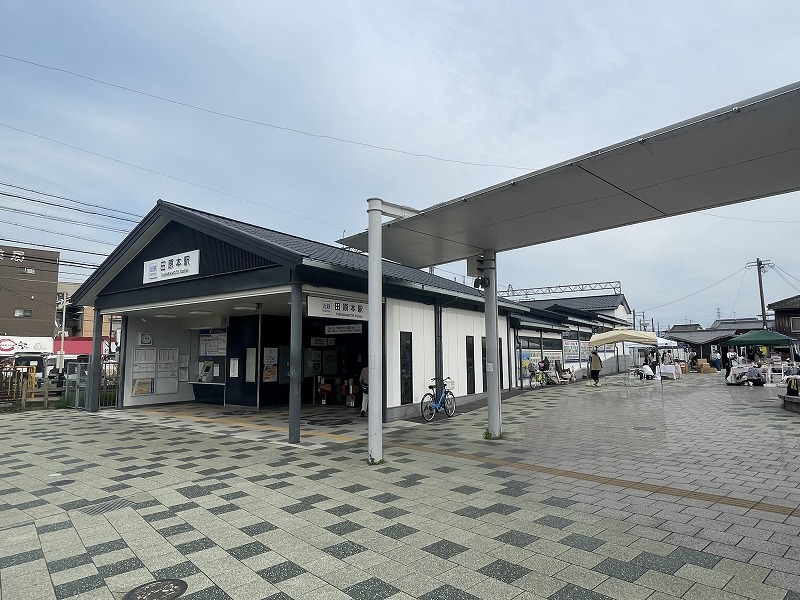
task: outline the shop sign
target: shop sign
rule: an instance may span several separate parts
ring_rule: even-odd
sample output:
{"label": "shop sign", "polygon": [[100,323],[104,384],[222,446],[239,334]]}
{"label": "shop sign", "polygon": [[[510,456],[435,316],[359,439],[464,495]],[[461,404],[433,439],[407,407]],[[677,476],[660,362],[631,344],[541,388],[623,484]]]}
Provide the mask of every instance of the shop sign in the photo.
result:
{"label": "shop sign", "polygon": [[199,249],[156,259],[145,262],[143,272],[143,283],[145,284],[200,274],[199,273]]}
{"label": "shop sign", "polygon": [[368,302],[353,301],[349,299],[342,299],[326,298],[309,296],[307,299],[308,317],[338,318],[342,319],[368,321]]}
{"label": "shop sign", "polygon": [[363,329],[363,324],[348,324],[346,325],[337,325],[325,326],[325,334],[328,335],[345,334],[362,333]]}
{"label": "shop sign", "polygon": [[52,353],[54,348],[54,342],[53,338],[47,337],[24,337],[10,336],[8,337],[0,337],[0,356],[6,356],[23,352]]}

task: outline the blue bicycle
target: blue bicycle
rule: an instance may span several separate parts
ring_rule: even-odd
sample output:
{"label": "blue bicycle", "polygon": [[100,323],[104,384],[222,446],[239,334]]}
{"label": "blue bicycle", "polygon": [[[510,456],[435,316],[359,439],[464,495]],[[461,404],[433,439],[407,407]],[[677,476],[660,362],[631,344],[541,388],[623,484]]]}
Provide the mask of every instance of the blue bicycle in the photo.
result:
{"label": "blue bicycle", "polygon": [[[454,415],[456,408],[456,403],[452,391],[447,387],[453,383],[452,379],[448,377],[442,380],[442,393],[437,401],[434,394],[436,385],[427,386],[432,391],[425,394],[421,401],[421,412],[422,416],[425,421],[431,421],[437,412],[444,411],[449,417]],[[435,377],[432,381],[436,381]]]}

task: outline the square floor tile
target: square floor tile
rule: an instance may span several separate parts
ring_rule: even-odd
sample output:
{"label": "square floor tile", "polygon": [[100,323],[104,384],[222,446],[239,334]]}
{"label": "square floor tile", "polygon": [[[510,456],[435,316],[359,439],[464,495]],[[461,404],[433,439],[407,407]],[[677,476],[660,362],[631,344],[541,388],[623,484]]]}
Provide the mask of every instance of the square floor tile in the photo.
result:
{"label": "square floor tile", "polygon": [[54,590],[57,600],[62,600],[73,596],[77,596],[105,586],[104,579],[99,575],[93,575],[78,580],[54,586]]}
{"label": "square floor tile", "polygon": [[419,600],[480,600],[478,597],[459,589],[449,585],[444,585],[429,592],[419,597]]}
{"label": "square floor tile", "polygon": [[378,533],[397,540],[417,532],[419,530],[400,523],[396,523],[392,525],[379,530]]}
{"label": "square floor tile", "polygon": [[555,497],[550,497],[540,502],[543,504],[564,508],[566,508],[576,503],[576,501],[570,500],[565,498]]}
{"label": "square floor tile", "polygon": [[409,514],[409,511],[397,507],[391,506],[374,512],[374,514],[382,517],[388,519],[394,519],[404,515]]}
{"label": "square floor tile", "polygon": [[326,512],[342,517],[348,514],[359,511],[360,509],[352,505],[348,504],[343,504],[338,506],[327,509],[326,508]]}
{"label": "square floor tile", "polygon": [[269,583],[276,584],[302,574],[306,572],[306,570],[291,561],[287,561],[259,571],[258,574]]}
{"label": "square floor tile", "polygon": [[723,558],[719,556],[705,552],[683,547],[678,547],[670,553],[669,557],[673,557],[691,564],[709,569],[712,568]]}
{"label": "square floor tile", "polygon": [[382,580],[375,578],[370,578],[342,590],[355,600],[384,600],[401,591]]}
{"label": "square floor tile", "polygon": [[270,551],[268,547],[257,541],[256,541],[230,549],[229,548],[228,553],[239,560],[243,560]]}
{"label": "square floor tile", "polygon": [[363,526],[348,520],[345,520],[338,523],[325,527],[325,529],[337,535],[342,536],[353,532],[363,528]]}
{"label": "square floor tile", "polygon": [[266,521],[261,522],[257,523],[240,528],[242,532],[252,537],[257,535],[271,531],[277,529],[276,526]]}
{"label": "square floor tile", "polygon": [[647,569],[632,563],[626,562],[611,558],[607,558],[593,568],[594,571],[629,582],[634,582],[645,573]]}
{"label": "square floor tile", "polygon": [[502,542],[508,544],[522,548],[536,541],[541,538],[537,536],[514,530],[509,531],[494,538],[494,539]]}
{"label": "square floor tile", "polygon": [[503,560],[499,559],[477,570],[478,572],[503,582],[510,584],[531,572],[531,569]]}
{"label": "square floor tile", "polygon": [[666,574],[673,575],[682,567],[687,563],[676,556],[664,556],[646,552],[642,552],[641,554],[631,560],[631,563],[644,568]]}
{"label": "square floor tile", "polygon": [[369,488],[360,484],[355,484],[342,488],[343,491],[350,493],[356,493],[369,489]]}
{"label": "square floor tile", "polygon": [[613,600],[612,598],[585,588],[575,585],[569,584],[557,592],[549,596],[547,600]]}
{"label": "square floor tile", "polygon": [[206,549],[214,547],[216,544],[211,539],[203,537],[197,540],[175,545],[175,547],[181,554],[186,555]]}
{"label": "square floor tile", "polygon": [[400,499],[401,497],[397,495],[391,493],[385,492],[386,493],[379,494],[370,498],[372,500],[383,503],[389,503]]}
{"label": "square floor tile", "polygon": [[571,534],[558,541],[559,543],[591,552],[603,545],[606,541],[581,534]]}
{"label": "square floor tile", "polygon": [[444,559],[449,559],[467,550],[468,548],[459,544],[446,540],[440,540],[421,549]]}
{"label": "square floor tile", "polygon": [[472,486],[467,485],[463,485],[450,490],[461,494],[470,495],[482,491],[481,488],[477,488]]}
{"label": "square floor tile", "polygon": [[546,515],[536,520],[533,522],[550,527],[559,529],[563,529],[568,526],[574,523],[575,521],[561,517],[550,515]]}
{"label": "square floor tile", "polygon": [[366,550],[367,548],[351,541],[348,541],[322,549],[327,553],[339,559],[344,559],[357,554]]}
{"label": "square floor tile", "polygon": [[185,578],[200,572],[199,568],[195,564],[190,561],[184,561],[184,562],[168,567],[163,568],[152,572],[154,579],[158,580],[165,579],[180,579]]}

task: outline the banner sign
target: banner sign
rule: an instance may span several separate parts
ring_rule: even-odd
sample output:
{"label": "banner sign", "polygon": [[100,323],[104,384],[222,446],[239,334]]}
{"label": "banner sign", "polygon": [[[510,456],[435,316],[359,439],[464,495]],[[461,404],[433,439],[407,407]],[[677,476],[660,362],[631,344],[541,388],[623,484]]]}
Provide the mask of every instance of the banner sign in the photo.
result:
{"label": "banner sign", "polygon": [[156,282],[199,274],[199,249],[144,262],[143,279],[143,284]]}

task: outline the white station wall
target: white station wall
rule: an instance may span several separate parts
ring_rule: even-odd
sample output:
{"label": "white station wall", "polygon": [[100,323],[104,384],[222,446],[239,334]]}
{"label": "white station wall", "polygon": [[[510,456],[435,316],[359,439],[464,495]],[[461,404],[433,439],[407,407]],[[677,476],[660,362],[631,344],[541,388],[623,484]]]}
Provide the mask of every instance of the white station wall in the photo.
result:
{"label": "white station wall", "polygon": [[386,407],[396,407],[401,405],[400,388],[400,332],[412,332],[412,365],[414,402],[418,402],[427,391],[432,379],[435,375],[435,341],[434,306],[388,298],[385,302],[385,315],[386,323],[384,345],[386,357],[386,371],[383,376],[387,384]]}
{"label": "white station wall", "polygon": [[[474,339],[475,393],[481,393],[483,389],[482,340],[485,335],[485,318],[483,313],[458,309],[445,309],[442,316],[443,350],[443,377],[451,377],[455,382],[455,396],[467,394],[467,375],[466,338],[471,335]],[[502,365],[503,380],[500,387],[504,389],[510,387],[511,378],[515,376],[513,369],[509,369],[509,356],[514,357],[513,339],[508,341],[506,317],[499,317],[498,322],[498,334],[502,342]],[[500,365],[495,365],[495,369],[500,369]]]}
{"label": "white station wall", "polygon": [[192,387],[188,382],[178,382],[178,393],[159,394],[157,387],[154,395],[133,396],[132,391],[133,379],[137,376],[134,372],[134,354],[136,349],[146,347],[138,345],[140,333],[152,333],[153,343],[146,348],[178,348],[180,354],[190,354],[190,364],[192,356],[196,362],[197,352],[191,352],[191,330],[185,329],[183,323],[177,319],[150,319],[146,322],[132,316],[128,321],[125,349],[125,367],[123,407],[176,402],[189,402],[194,401],[194,395]]}

